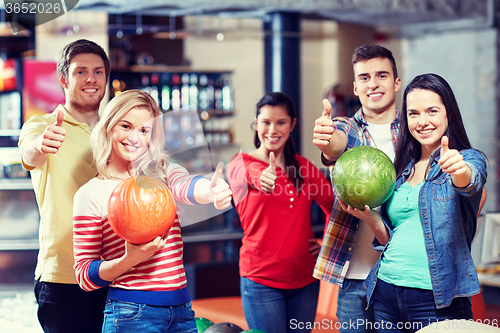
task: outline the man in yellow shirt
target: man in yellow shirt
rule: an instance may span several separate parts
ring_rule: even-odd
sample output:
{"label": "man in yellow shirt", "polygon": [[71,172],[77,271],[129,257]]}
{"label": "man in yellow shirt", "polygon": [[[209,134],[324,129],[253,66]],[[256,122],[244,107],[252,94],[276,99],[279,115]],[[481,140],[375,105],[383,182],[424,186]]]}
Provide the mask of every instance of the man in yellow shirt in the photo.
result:
{"label": "man in yellow shirt", "polygon": [[64,106],[60,104],[52,114],[31,117],[22,127],[19,144],[21,151],[23,166],[30,171],[41,218],[40,222],[39,239],[40,247],[35,275],[35,294],[38,304],[38,318],[44,331],[52,333],[84,333],[101,332],[103,313],[107,291],[105,288],[90,292],[83,291],[77,283],[73,267],[74,263],[72,235],[73,198],[76,191],[96,174],[91,151],[90,138],[91,130],[97,121],[100,103],[104,96],[110,72],[110,63],[104,50],[94,42],[81,39],[68,44],[60,53],[57,65],[58,77],[65,94],[66,100]]}

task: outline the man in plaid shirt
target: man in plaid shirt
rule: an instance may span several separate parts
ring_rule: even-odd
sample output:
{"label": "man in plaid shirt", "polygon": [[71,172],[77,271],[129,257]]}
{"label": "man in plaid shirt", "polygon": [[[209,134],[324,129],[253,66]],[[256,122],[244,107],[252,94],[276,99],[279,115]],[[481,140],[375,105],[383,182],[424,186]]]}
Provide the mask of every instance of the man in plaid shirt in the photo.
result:
{"label": "man in plaid shirt", "polygon": [[[356,146],[369,145],[382,149],[393,161],[399,123],[399,112],[396,107],[395,94],[400,90],[401,81],[397,74],[396,64],[391,52],[382,46],[374,45],[363,45],[355,50],[352,59],[354,74],[354,94],[359,97],[362,107],[352,118],[341,117],[331,118],[331,106],[327,99],[323,101],[324,113],[315,122],[313,143],[321,150],[322,163],[332,167],[343,152]],[[336,196],[330,221],[326,228],[321,250],[315,267],[314,276],[319,279],[340,285],[337,308],[337,315],[340,325],[340,332],[376,332],[373,328],[374,320],[372,308],[366,310],[366,293],[363,283],[368,274],[379,258],[379,253],[372,248],[374,233],[366,223],[343,211]]]}

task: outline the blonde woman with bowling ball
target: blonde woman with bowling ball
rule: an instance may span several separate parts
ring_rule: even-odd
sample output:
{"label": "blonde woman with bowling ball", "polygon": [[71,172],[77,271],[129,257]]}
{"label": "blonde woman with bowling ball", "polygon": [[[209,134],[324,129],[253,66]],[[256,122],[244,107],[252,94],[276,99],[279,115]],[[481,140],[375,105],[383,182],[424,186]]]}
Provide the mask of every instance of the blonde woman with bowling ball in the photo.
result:
{"label": "blonde woman with bowling ball", "polygon": [[178,210],[173,225],[166,236],[159,236],[145,244],[133,244],[120,238],[112,229],[108,220],[107,204],[113,191],[122,180],[141,175],[156,178],[168,186],[175,200],[187,204],[213,204],[218,210],[230,206],[231,192],[227,184],[220,176],[222,170],[218,170],[210,180],[200,176],[192,176],[181,166],[167,162],[167,156],[164,151],[164,136],[161,113],[155,101],[147,94],[138,90],[129,90],[113,98],[105,109],[91,136],[93,154],[98,174],[79,189],[74,198],[73,231],[76,276],[80,286],[87,291],[109,286],[102,332],[161,332],[176,333],[197,332],[196,324],[190,296],[186,286],[186,279],[182,260],[183,248]]}

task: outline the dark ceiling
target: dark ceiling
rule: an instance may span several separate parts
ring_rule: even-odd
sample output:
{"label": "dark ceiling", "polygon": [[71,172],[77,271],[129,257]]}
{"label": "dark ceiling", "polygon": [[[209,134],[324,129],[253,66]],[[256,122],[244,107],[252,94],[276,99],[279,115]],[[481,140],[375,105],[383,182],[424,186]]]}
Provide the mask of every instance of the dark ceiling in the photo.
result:
{"label": "dark ceiling", "polygon": [[479,24],[488,21],[498,0],[181,0],[128,0],[79,0],[79,9],[88,10],[104,11],[117,14],[135,14],[165,16],[203,15],[215,15],[227,17],[262,17],[266,12],[281,11],[300,12],[304,16],[308,18],[329,19],[337,21],[354,23],[377,27],[401,26],[416,23],[460,21],[475,21]]}
{"label": "dark ceiling", "polygon": [[[346,23],[352,23],[371,27],[396,35],[408,36],[449,30],[490,28],[497,25],[500,9],[500,0],[129,0],[64,0],[66,4],[72,3],[71,8],[78,1],[78,5],[72,11],[86,10],[106,12],[110,14],[110,30],[126,30],[129,24],[129,30],[135,31],[143,18],[152,17],[162,18],[162,25],[145,26],[149,23],[144,20],[144,30],[149,29],[169,33],[179,29],[174,22],[179,18],[187,16],[227,18],[250,18],[265,19],[266,14],[272,12],[299,12],[303,18],[327,20]],[[124,21],[133,16],[133,24]],[[54,18],[50,17],[40,22],[46,22]],[[0,9],[4,9],[3,0],[0,4]],[[170,17],[167,22],[163,17]],[[0,14],[6,15],[4,10]],[[3,17],[0,21],[6,21]],[[57,0],[46,0],[50,2]]]}

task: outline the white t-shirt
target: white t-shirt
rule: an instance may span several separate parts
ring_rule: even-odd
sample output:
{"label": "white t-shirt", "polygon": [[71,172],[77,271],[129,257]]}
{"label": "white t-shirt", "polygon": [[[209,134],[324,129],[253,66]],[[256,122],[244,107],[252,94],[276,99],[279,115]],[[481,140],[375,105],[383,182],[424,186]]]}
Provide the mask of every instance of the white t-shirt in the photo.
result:
{"label": "white t-shirt", "polygon": [[[345,278],[365,280],[371,269],[376,263],[380,257],[380,253],[374,250],[372,246],[372,242],[375,236],[368,224],[364,221],[360,221],[357,234],[348,268]],[[391,128],[391,124],[369,124],[368,129],[371,138],[372,145],[383,151],[386,154],[394,161],[395,153],[392,139]]]}
{"label": "white t-shirt", "polygon": [[371,138],[372,146],[376,147],[381,150],[393,161],[395,157],[395,152],[392,140],[391,128],[391,124],[369,124],[368,128],[368,132],[370,133]]}

